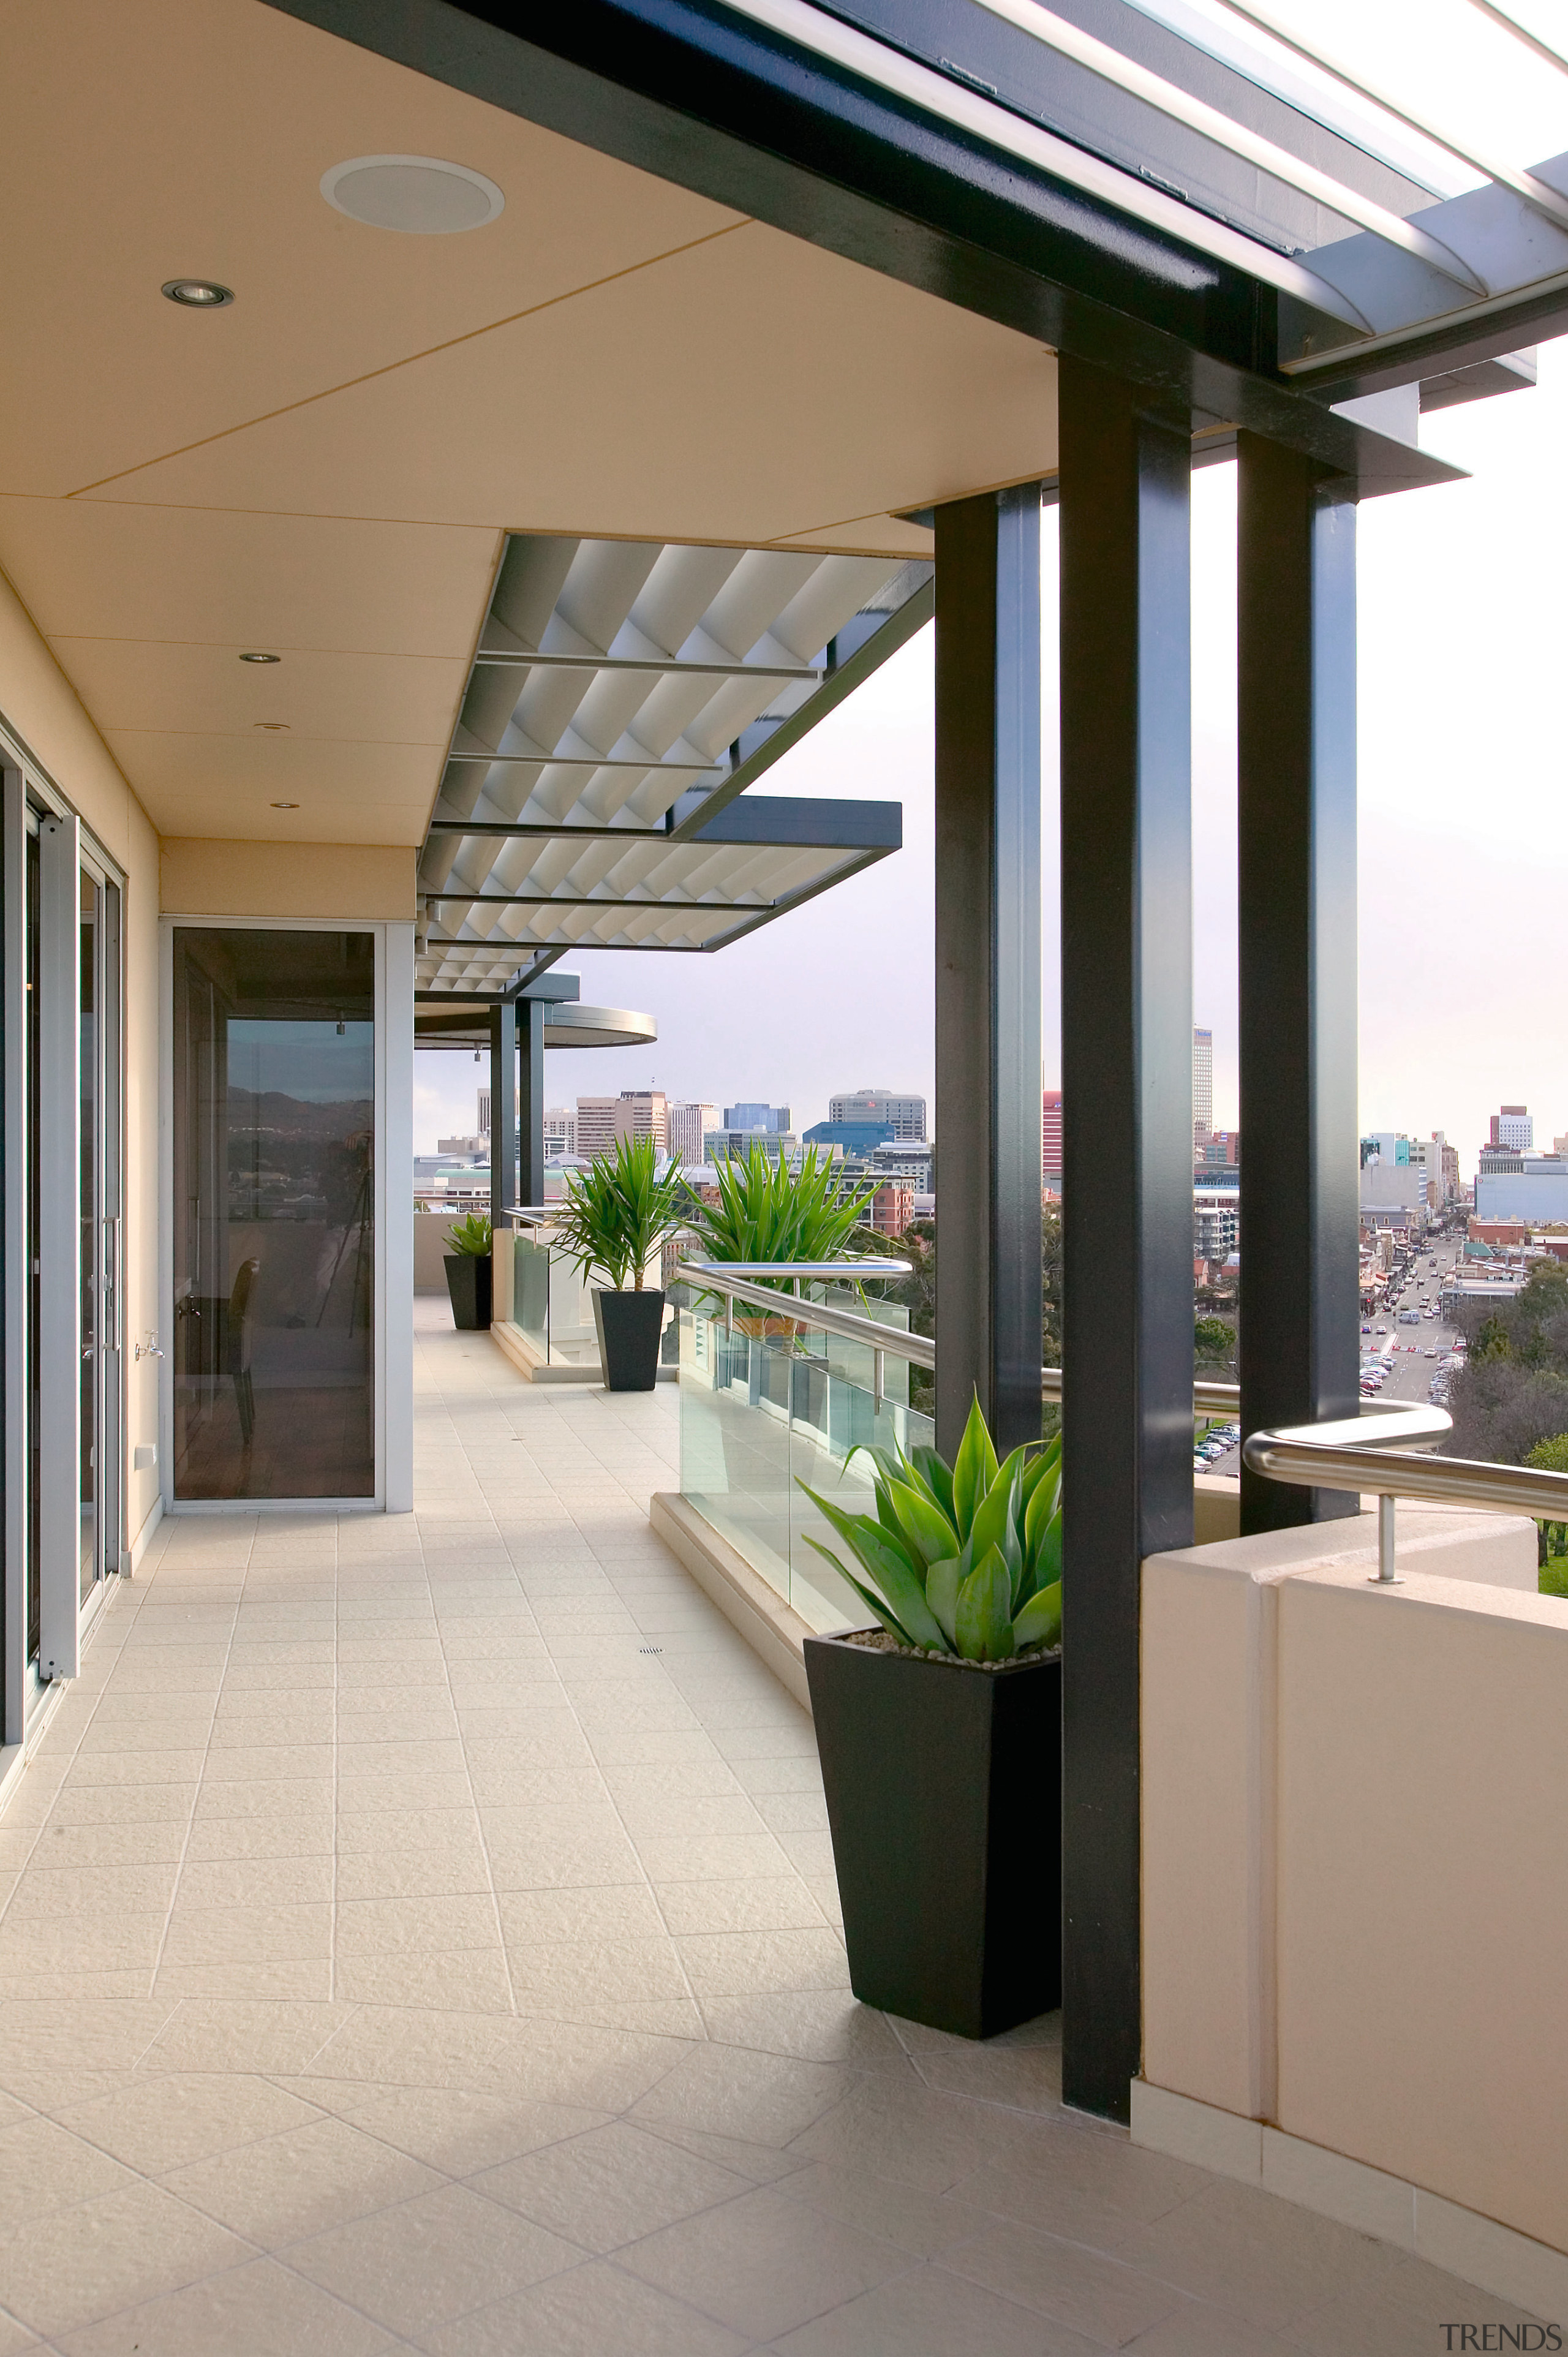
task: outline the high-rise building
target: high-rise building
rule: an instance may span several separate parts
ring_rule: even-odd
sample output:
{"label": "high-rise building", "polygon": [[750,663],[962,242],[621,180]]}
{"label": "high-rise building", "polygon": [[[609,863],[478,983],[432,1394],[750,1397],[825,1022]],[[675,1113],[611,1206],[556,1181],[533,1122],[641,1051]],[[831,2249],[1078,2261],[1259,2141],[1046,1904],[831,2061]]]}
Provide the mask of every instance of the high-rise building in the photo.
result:
{"label": "high-rise building", "polygon": [[659,1153],[666,1155],[670,1151],[668,1098],[662,1091],[621,1091],[620,1104],[625,1109],[618,1123],[618,1135],[635,1136],[651,1135]]}
{"label": "high-rise building", "polygon": [[1488,1142],[1490,1146],[1517,1151],[1533,1148],[1533,1123],[1525,1105],[1504,1105],[1490,1120]]}
{"label": "high-rise building", "polygon": [[833,1096],[830,1099],[829,1120],[831,1124],[889,1124],[895,1142],[924,1142],[927,1136],[927,1101],[922,1095],[897,1094],[885,1089],[863,1089],[854,1092]]}
{"label": "high-rise building", "polygon": [[790,1108],[747,1102],[725,1108],[723,1125],[726,1129],[741,1131],[758,1131],[777,1135],[790,1131],[792,1127]]}
{"label": "high-rise building", "polygon": [[576,1114],[573,1108],[558,1107],[545,1110],[542,1120],[542,1130],[546,1160],[553,1160],[563,1156],[575,1157],[576,1153]]}
{"label": "high-rise building", "polygon": [[660,1153],[669,1151],[668,1103],[662,1091],[628,1092],[617,1096],[579,1097],[576,1102],[576,1153],[581,1159],[592,1159],[604,1153],[613,1153],[618,1138],[651,1135]]}
{"label": "high-rise building", "polygon": [[1042,1092],[1042,1185],[1053,1192],[1060,1193],[1062,1181],[1063,1144],[1062,1092],[1058,1090]]}
{"label": "high-rise building", "polygon": [[671,1103],[668,1109],[670,1153],[684,1165],[694,1168],[703,1161],[703,1138],[705,1134],[719,1127],[719,1108],[707,1103],[682,1102]]}
{"label": "high-rise building", "polygon": [[1207,1138],[1213,1130],[1213,1037],[1211,1029],[1194,1027],[1192,1037],[1192,1080],[1193,1122],[1195,1138]]}

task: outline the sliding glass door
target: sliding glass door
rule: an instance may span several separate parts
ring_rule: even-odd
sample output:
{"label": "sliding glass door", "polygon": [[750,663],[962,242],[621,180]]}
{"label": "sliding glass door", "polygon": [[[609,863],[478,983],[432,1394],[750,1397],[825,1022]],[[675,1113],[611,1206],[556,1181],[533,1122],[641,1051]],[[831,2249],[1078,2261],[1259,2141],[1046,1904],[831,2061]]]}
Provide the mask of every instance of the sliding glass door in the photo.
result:
{"label": "sliding glass door", "polygon": [[370,1499],[375,1494],[374,1299],[375,940],[371,932],[176,925],[173,937],[173,1060],[174,1498],[177,1502],[236,1499]]}

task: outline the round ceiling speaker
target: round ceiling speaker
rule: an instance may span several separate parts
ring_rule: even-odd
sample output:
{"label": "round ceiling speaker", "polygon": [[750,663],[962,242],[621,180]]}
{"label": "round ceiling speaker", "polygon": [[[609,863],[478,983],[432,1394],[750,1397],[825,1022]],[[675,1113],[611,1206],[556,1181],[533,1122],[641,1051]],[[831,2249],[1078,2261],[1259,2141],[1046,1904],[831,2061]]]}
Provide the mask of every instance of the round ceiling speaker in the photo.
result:
{"label": "round ceiling speaker", "polygon": [[328,169],[319,183],[322,195],[336,209],[362,224],[409,234],[432,235],[455,233],[486,225],[500,213],[505,202],[502,190],[485,176],[457,163],[413,156],[370,156],[346,161]]}

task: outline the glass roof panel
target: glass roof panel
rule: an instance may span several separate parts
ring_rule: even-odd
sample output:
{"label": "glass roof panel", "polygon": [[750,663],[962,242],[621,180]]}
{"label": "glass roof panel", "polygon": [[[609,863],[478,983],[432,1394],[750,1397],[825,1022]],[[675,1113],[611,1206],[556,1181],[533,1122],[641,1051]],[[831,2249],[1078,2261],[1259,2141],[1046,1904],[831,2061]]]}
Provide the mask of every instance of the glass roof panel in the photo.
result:
{"label": "glass roof panel", "polygon": [[[1509,28],[1498,13],[1466,0],[1249,0],[1229,11],[1236,20],[1275,27],[1312,55],[1347,72],[1463,148],[1520,169],[1568,151],[1568,73]],[[1559,38],[1568,38],[1562,8],[1550,11],[1538,0],[1535,14],[1542,23],[1555,16]]]}

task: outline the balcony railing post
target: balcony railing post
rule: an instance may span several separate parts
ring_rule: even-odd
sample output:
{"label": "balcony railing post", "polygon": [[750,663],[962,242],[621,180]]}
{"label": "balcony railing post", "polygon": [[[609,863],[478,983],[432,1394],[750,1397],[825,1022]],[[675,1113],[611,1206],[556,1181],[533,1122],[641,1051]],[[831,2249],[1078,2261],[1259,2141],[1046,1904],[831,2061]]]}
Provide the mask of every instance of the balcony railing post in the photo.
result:
{"label": "balcony railing post", "polygon": [[[1240,1367],[1244,1435],[1357,1414],[1359,1310],[1355,508],[1322,487],[1311,461],[1244,431],[1239,437],[1238,589],[1240,1119],[1244,1137]],[[1242,1531],[1255,1532],[1340,1517],[1358,1509],[1344,1493],[1282,1486],[1242,1469]]]}
{"label": "balcony railing post", "polygon": [[1061,565],[1061,857],[1064,1149],[1064,1455],[1066,1463],[1063,1688],[1063,2097],[1075,2107],[1125,2121],[1141,2061],[1139,1596],[1142,1560],[1192,1543],[1192,1269],[1189,421],[1131,385],[1064,358],[1058,365]]}
{"label": "balcony railing post", "polygon": [[545,1002],[524,996],[516,1006],[519,1077],[518,1091],[518,1146],[520,1163],[519,1200],[526,1204],[544,1201],[544,1159],[543,1129],[544,1054],[543,1031]]}

